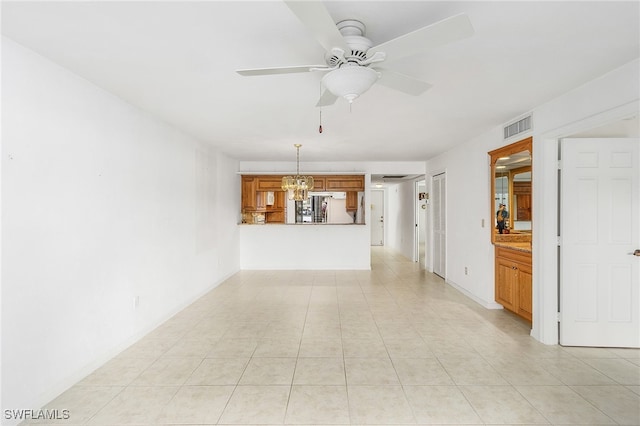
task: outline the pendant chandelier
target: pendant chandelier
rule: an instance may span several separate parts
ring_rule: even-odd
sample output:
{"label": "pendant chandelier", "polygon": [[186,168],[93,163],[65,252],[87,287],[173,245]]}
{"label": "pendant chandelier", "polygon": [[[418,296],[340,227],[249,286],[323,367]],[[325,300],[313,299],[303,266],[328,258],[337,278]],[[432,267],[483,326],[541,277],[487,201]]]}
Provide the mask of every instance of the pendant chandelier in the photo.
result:
{"label": "pendant chandelier", "polygon": [[301,201],[309,198],[309,191],[314,188],[314,181],[312,176],[301,176],[299,172],[299,150],[302,145],[300,144],[294,144],[297,150],[296,161],[296,176],[283,176],[281,186],[284,191],[286,191],[290,200]]}

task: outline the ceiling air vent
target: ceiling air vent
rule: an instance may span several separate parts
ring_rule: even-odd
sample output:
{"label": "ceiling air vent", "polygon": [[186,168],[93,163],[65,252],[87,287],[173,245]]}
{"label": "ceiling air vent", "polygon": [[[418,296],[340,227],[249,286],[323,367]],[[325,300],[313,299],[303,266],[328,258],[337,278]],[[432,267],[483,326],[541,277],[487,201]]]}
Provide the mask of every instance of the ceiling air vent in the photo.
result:
{"label": "ceiling air vent", "polygon": [[531,130],[532,126],[532,117],[533,116],[529,115],[511,124],[504,127],[504,139],[508,139],[514,136],[527,131]]}
{"label": "ceiling air vent", "polygon": [[407,177],[407,175],[385,175],[384,174],[383,179],[402,179]]}

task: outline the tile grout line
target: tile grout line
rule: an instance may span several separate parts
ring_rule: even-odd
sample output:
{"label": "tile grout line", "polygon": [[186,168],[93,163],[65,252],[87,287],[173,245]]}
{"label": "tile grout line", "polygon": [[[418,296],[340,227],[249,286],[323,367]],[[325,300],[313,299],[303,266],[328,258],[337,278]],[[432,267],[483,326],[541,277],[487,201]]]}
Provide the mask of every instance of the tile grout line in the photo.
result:
{"label": "tile grout line", "polygon": [[297,369],[300,352],[302,341],[304,335],[304,331],[306,327],[306,322],[308,317],[311,298],[312,296],[314,284],[312,283],[311,287],[311,291],[309,291],[309,295],[307,301],[304,321],[303,326],[302,333],[299,340],[298,349],[296,356],[296,361],[294,365],[294,368],[289,389],[289,392],[282,422],[284,425],[286,422],[287,415],[289,411],[289,406],[291,398],[293,391],[293,387],[295,379],[295,374]]}

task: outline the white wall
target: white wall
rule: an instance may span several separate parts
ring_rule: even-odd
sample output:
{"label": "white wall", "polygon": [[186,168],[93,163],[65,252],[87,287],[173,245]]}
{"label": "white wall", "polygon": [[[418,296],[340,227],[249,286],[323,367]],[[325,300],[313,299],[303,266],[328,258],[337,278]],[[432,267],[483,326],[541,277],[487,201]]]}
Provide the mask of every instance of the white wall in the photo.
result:
{"label": "white wall", "polygon": [[[494,130],[465,143],[427,162],[427,189],[431,192],[431,177],[446,169],[446,276],[448,282],[487,308],[500,307],[493,301],[493,251],[490,239],[490,197],[489,162],[487,156],[488,146],[500,139],[501,129]],[[432,251],[428,245],[427,252],[427,265],[432,265]],[[464,275],[466,266],[468,273]]]}
{"label": "white wall", "polygon": [[[500,306],[494,303],[494,253],[488,225],[491,221],[489,162],[487,152],[528,136],[534,136],[533,185],[534,325],[532,335],[545,343],[552,344],[557,342],[555,311],[557,303],[556,278],[555,238],[557,210],[557,162],[555,141],[548,138],[572,131],[585,130],[590,125],[600,125],[638,109],[640,71],[637,60],[577,88],[533,110],[534,133],[525,134],[508,141],[502,141],[502,125],[469,141],[463,141],[455,148],[427,162],[427,175],[446,169],[447,175],[447,281],[486,307]],[[464,266],[468,267],[468,275],[464,274]],[[428,248],[427,255],[429,264],[430,252]],[[486,226],[481,226],[483,218]]]}
{"label": "white wall", "polygon": [[[36,409],[238,269],[237,207],[240,203],[237,163],[49,61],[3,37],[2,44],[2,248],[2,408]],[[134,308],[134,298],[139,296],[139,307]]]}

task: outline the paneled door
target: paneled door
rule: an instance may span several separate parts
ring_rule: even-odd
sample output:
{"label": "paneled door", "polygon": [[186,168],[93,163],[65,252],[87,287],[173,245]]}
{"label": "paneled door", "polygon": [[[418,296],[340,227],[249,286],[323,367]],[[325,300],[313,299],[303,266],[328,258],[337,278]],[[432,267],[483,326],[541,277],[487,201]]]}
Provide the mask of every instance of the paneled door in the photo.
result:
{"label": "paneled door", "polygon": [[433,237],[434,241],[433,260],[433,272],[441,277],[446,278],[446,175],[444,173],[433,176],[432,181],[432,199]]}
{"label": "paneled door", "polygon": [[371,190],[371,246],[380,246],[384,245],[384,190]]}
{"label": "paneled door", "polygon": [[569,346],[640,347],[640,257],[633,254],[640,246],[640,171],[640,139],[562,139],[561,144],[561,202],[560,233],[561,237],[560,328],[560,344]]}

